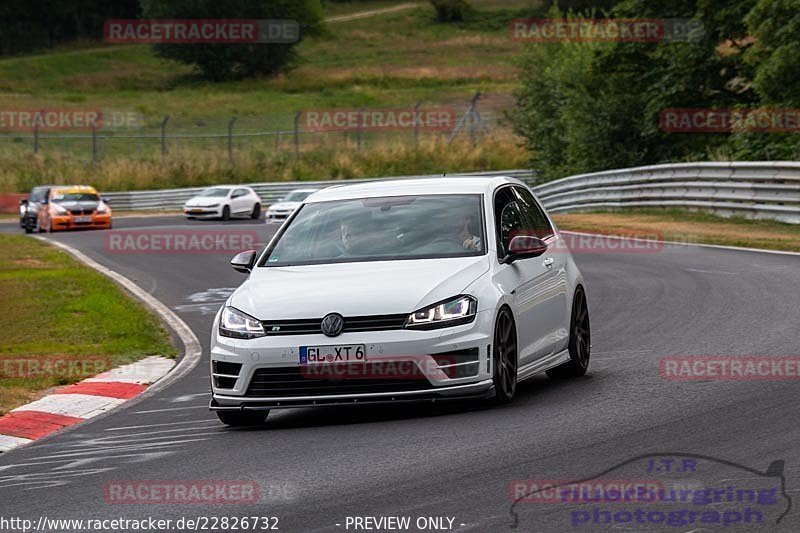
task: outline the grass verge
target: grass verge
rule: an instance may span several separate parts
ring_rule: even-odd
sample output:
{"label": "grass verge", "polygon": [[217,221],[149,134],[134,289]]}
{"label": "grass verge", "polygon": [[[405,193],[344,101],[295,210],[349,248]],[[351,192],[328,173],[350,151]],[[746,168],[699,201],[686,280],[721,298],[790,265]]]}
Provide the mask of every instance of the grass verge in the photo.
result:
{"label": "grass verge", "polygon": [[767,220],[755,220],[739,217],[726,218],[710,214],[677,209],[660,210],[654,209],[638,209],[621,212],[608,211],[554,215],[554,219],[561,230],[608,234],[658,236],[661,240],[703,244],[710,244],[800,252],[800,225],[790,224]]}
{"label": "grass verge", "polygon": [[67,254],[37,240],[25,236],[0,234],[0,327],[4,339],[0,346],[0,415],[35,398],[51,387],[76,382],[106,369],[135,361],[149,355],[175,356],[177,352],[160,322],[106,277],[79,263]]}

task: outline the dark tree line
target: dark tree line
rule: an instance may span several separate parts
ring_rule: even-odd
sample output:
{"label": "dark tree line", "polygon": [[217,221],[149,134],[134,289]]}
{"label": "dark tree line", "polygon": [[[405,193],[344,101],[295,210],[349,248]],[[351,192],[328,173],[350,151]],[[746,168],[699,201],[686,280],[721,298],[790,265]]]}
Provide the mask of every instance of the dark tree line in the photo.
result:
{"label": "dark tree line", "polygon": [[103,36],[103,26],[107,19],[129,19],[138,18],[141,11],[139,0],[1,0],[0,5],[0,55],[12,55],[46,49],[76,40],[100,40]]}

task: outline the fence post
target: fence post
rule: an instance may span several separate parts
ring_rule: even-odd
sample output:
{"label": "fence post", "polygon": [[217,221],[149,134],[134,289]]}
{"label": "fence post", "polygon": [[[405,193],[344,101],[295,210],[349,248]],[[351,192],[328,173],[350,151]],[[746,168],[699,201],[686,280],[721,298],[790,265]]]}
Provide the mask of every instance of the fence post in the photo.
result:
{"label": "fence post", "polygon": [[92,160],[93,164],[97,164],[97,130],[96,125],[93,125],[92,130]]}
{"label": "fence post", "polygon": [[415,150],[418,145],[418,133],[419,121],[418,110],[422,102],[421,100],[418,100],[414,106],[413,117],[413,135]]}
{"label": "fence post", "polygon": [[164,161],[166,154],[166,125],[169,119],[168,115],[164,117],[164,118],[160,125],[161,131],[161,148],[162,162]]}
{"label": "fence post", "polygon": [[235,116],[228,121],[227,130],[228,128],[228,155],[229,165],[233,165],[232,141],[232,131],[233,125],[236,120]]}
{"label": "fence post", "polygon": [[357,134],[357,148],[360,152],[362,141],[362,130],[363,116],[362,109],[359,109],[358,112],[359,116],[359,120],[358,122],[356,136]]}
{"label": "fence post", "polygon": [[39,127],[38,122],[34,127],[34,154],[38,153],[39,149]]}
{"label": "fence post", "polygon": [[299,125],[301,114],[300,110],[295,114],[294,121],[294,135],[295,155],[295,159],[299,159],[300,154],[299,149]]}
{"label": "fence post", "polygon": [[477,101],[480,96],[480,92],[476,92],[472,99],[471,99],[469,111],[469,121],[471,141],[474,146],[476,143],[476,129],[478,121],[476,106]]}

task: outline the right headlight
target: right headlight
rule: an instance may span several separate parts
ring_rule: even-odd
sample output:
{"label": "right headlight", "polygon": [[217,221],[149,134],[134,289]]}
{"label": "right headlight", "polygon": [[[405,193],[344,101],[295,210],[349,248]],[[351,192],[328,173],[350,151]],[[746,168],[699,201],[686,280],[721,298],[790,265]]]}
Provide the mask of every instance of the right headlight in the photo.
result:
{"label": "right headlight", "polygon": [[220,319],[219,328],[220,336],[243,339],[250,339],[265,336],[265,333],[260,321],[230,306],[226,306],[223,311]]}
{"label": "right headlight", "polygon": [[432,305],[414,312],[407,318],[405,327],[415,329],[435,329],[455,326],[472,322],[475,318],[477,307],[477,299],[468,295],[461,295]]}

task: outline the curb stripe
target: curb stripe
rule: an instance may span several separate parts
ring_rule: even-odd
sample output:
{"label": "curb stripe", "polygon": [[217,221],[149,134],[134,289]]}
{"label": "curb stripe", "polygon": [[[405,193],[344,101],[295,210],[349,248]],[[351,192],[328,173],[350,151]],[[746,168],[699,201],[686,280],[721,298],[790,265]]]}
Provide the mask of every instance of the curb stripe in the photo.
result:
{"label": "curb stripe", "polygon": [[0,433],[13,437],[28,439],[37,439],[46,436],[63,428],[83,421],[82,418],[32,410],[30,411],[13,411],[0,419]]}
{"label": "curb stripe", "polygon": [[81,394],[99,396],[121,399],[129,399],[138,396],[147,386],[134,383],[112,382],[88,382],[84,381],[68,386],[53,392],[56,394]]}

